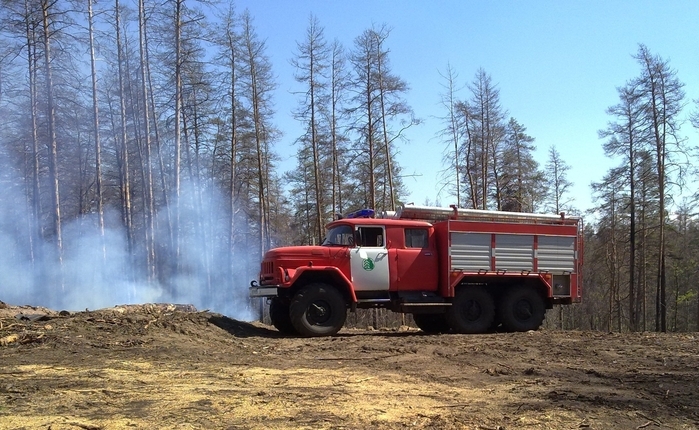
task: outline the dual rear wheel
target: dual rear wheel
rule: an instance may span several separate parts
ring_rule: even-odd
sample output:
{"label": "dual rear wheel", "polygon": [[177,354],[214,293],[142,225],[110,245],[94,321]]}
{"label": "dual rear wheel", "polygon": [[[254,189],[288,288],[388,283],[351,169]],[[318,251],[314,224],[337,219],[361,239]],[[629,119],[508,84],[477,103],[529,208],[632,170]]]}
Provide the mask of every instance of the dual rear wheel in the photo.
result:
{"label": "dual rear wheel", "polygon": [[521,332],[538,329],[541,325],[544,319],[546,309],[544,301],[542,297],[538,292],[531,288],[512,288],[504,295],[497,308],[497,318],[502,324],[504,329],[508,331]]}
{"label": "dual rear wheel", "polygon": [[538,329],[543,322],[545,311],[545,304],[541,295],[534,288],[520,287],[514,287],[506,290],[497,303],[487,290],[479,286],[472,287],[462,287],[456,294],[450,308],[446,314],[446,321],[453,331],[460,333],[487,333],[491,328],[502,324],[504,330],[521,332]]}

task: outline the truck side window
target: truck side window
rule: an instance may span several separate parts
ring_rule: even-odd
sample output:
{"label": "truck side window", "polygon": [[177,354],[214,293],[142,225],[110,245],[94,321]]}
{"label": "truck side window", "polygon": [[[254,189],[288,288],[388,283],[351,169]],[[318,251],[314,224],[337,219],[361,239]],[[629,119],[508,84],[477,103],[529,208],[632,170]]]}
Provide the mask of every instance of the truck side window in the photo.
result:
{"label": "truck side window", "polygon": [[383,237],[383,228],[379,227],[357,227],[357,235],[356,244],[359,246],[380,247],[384,246]]}
{"label": "truck side window", "polygon": [[405,228],[405,241],[406,247],[411,248],[428,248],[428,231],[425,229],[409,228]]}

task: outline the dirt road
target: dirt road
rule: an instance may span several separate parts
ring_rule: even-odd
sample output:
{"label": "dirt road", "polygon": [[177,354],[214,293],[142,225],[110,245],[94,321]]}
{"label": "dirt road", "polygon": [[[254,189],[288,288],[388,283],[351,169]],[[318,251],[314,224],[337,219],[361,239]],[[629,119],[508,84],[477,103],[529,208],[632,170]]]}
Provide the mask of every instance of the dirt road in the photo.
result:
{"label": "dirt road", "polygon": [[0,313],[0,429],[274,429],[293,428],[316,429],[524,429],[699,429],[699,334],[611,334],[595,332],[558,332],[542,330],[530,333],[474,335],[425,335],[416,329],[404,328],[392,331],[344,330],[336,337],[307,339],[279,337],[273,328],[240,322],[209,312],[187,312],[171,306],[144,305],[62,315],[47,310],[4,306]]}

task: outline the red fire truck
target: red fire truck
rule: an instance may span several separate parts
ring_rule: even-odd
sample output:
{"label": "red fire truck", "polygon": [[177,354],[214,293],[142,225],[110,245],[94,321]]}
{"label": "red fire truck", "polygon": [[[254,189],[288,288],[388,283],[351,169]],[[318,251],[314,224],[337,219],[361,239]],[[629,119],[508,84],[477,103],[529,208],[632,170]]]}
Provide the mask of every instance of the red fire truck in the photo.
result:
{"label": "red fire truck", "polygon": [[369,210],[363,210],[327,224],[327,237],[320,246],[296,246],[276,248],[267,252],[262,262],[259,281],[251,281],[250,297],[268,297],[271,322],[281,333],[305,336],[335,335],[343,326],[348,312],[361,308],[385,308],[395,312],[412,314],[416,325],[426,332],[484,333],[491,330],[518,331],[536,330],[542,324],[545,312],[555,304],[569,304],[582,301],[582,221],[579,217],[462,209],[407,205],[395,212],[376,216]]}

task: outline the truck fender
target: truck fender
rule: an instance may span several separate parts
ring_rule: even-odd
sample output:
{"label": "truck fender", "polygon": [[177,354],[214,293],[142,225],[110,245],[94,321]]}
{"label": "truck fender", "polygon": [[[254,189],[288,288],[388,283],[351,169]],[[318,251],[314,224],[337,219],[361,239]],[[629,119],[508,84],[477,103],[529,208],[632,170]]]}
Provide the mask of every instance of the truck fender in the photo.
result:
{"label": "truck fender", "polygon": [[[295,270],[289,282],[292,286],[299,285],[299,281],[305,284],[304,280],[310,277],[319,278],[325,282],[331,283],[337,287],[347,298],[352,306],[357,303],[357,298],[351,281],[335,266],[313,266],[311,267],[301,267]],[[332,282],[327,281],[332,279]]]}

